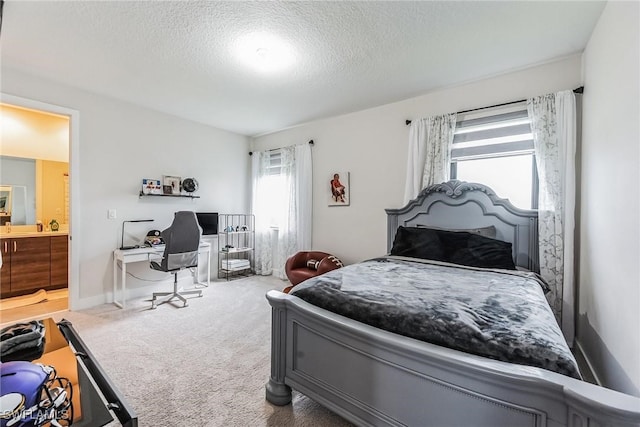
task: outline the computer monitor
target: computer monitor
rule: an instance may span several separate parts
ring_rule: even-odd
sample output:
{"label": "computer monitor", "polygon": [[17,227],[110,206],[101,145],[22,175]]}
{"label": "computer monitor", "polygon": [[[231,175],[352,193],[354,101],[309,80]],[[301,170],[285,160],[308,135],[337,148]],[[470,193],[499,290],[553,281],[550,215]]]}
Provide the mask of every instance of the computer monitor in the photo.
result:
{"label": "computer monitor", "polygon": [[203,231],[203,235],[214,235],[218,234],[218,212],[212,213],[196,212],[197,219],[199,224]]}

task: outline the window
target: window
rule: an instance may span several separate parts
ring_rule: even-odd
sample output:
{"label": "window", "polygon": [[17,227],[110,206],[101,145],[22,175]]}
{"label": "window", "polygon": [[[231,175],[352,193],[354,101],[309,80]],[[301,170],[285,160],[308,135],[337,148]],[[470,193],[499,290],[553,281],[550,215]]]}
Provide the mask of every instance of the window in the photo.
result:
{"label": "window", "polygon": [[265,169],[264,173],[260,179],[258,193],[261,200],[260,206],[262,207],[260,214],[266,221],[266,225],[273,227],[277,227],[283,221],[283,217],[286,213],[282,206],[288,206],[288,196],[286,192],[286,181],[285,177],[282,173],[282,154],[281,150],[273,150],[266,153],[267,158],[263,164]]}
{"label": "window", "polygon": [[538,185],[533,138],[525,103],[508,106],[508,110],[503,107],[499,113],[494,112],[489,116],[485,111],[480,118],[477,112],[458,116],[451,154],[451,178],[465,181],[482,183],[492,188],[498,196],[509,199],[515,206],[524,209],[537,209],[537,189]]}

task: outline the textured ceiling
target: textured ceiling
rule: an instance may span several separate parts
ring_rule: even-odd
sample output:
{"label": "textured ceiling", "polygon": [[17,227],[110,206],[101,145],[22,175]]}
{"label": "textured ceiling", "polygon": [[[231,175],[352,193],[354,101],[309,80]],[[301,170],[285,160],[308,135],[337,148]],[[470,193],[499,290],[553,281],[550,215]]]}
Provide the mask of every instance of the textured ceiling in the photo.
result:
{"label": "textured ceiling", "polygon": [[[453,85],[582,52],[604,7],[604,2],[585,1],[519,2],[510,1],[332,2],[97,1],[10,1],[5,2],[2,29],[2,66],[12,68],[245,135],[258,135],[324,117],[334,116],[416,96],[440,87]],[[288,45],[291,63],[284,69],[264,72],[246,64],[236,53],[243,40],[253,35],[264,41],[273,36]]]}

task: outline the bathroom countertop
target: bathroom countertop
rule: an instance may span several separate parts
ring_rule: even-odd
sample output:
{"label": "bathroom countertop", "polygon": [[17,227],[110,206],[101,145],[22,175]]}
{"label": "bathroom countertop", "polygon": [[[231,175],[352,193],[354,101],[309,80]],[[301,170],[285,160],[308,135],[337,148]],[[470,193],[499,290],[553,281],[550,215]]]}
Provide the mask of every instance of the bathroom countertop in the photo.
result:
{"label": "bathroom countertop", "polygon": [[33,231],[12,231],[8,233],[4,230],[0,230],[0,238],[14,238],[37,237],[51,236],[64,235],[68,235],[68,231],[45,231],[41,232]]}

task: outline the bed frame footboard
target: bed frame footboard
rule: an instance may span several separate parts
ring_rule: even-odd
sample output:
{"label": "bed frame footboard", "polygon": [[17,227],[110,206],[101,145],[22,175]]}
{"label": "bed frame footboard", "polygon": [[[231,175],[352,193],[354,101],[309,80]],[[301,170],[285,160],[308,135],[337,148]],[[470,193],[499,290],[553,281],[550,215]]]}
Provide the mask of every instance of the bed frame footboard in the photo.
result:
{"label": "bed frame footboard", "polygon": [[280,305],[280,307],[272,306],[272,335],[271,358],[271,373],[270,378],[266,386],[266,397],[268,401],[278,406],[283,406],[289,404],[292,398],[291,387],[285,384],[286,361],[286,311],[284,306]]}
{"label": "bed frame footboard", "polygon": [[313,306],[291,295],[271,290],[266,296],[272,307],[272,352],[271,375],[266,387],[266,400],[276,405],[287,405],[291,400],[291,388],[301,392],[357,425],[394,426],[398,425],[443,426],[455,425],[518,426],[640,426],[640,399],[537,368],[511,364],[466,354],[383,331]]}

